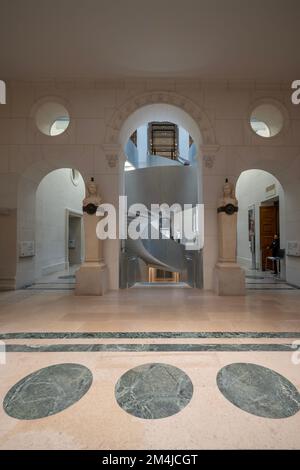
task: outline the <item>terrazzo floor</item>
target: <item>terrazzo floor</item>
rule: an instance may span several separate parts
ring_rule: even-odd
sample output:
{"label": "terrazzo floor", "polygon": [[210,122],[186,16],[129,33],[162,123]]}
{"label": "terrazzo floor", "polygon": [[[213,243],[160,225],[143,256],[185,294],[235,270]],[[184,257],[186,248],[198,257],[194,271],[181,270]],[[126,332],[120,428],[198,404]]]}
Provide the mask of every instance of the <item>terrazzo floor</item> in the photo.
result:
{"label": "terrazzo floor", "polygon": [[103,297],[76,298],[71,291],[41,291],[29,289],[15,292],[0,293],[0,339],[7,352],[0,349],[0,449],[300,449],[300,403],[300,353],[297,349],[300,342],[300,290],[249,291],[245,297],[218,297],[211,293],[192,289],[166,287],[145,287],[109,293]]}

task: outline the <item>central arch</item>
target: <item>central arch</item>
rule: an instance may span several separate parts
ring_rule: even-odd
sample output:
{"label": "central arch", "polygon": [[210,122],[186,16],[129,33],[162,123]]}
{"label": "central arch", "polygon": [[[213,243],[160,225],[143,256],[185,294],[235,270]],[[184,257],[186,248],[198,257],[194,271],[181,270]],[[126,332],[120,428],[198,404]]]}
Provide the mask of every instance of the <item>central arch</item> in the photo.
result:
{"label": "central arch", "polygon": [[148,92],[131,98],[122,104],[113,114],[107,125],[105,137],[105,145],[122,145],[122,139],[124,134],[125,124],[128,119],[137,111],[149,105],[158,104],[170,105],[184,112],[190,121],[192,127],[194,127],[194,133],[198,133],[200,137],[199,145],[215,145],[216,141],[214,129],[206,113],[190,99],[182,95],[176,93],[163,91],[157,91],[153,92]]}
{"label": "central arch", "polygon": [[131,99],[124,103],[113,115],[107,127],[106,135],[105,139],[107,147],[110,151],[113,147],[118,148],[118,152],[120,160],[119,165],[119,195],[125,194],[124,183],[125,179],[124,174],[124,164],[126,159],[125,148],[127,142],[133,132],[140,126],[152,121],[166,121],[171,122],[185,129],[191,136],[195,145],[197,157],[197,164],[195,168],[198,183],[197,188],[198,199],[199,204],[203,201],[202,192],[202,149],[206,146],[211,146],[216,144],[214,131],[210,122],[206,114],[188,98],[173,93],[165,92],[150,92]]}

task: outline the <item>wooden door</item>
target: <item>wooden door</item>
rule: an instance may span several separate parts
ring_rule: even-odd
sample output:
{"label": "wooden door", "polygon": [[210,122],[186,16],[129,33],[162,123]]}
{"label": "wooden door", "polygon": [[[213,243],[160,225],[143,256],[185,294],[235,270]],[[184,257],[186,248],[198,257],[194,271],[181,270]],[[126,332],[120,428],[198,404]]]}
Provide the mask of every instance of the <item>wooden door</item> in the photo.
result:
{"label": "wooden door", "polygon": [[265,270],[267,256],[272,256],[272,250],[266,248],[271,245],[274,235],[278,233],[278,216],[277,218],[278,210],[278,206],[260,206],[260,242],[261,256],[262,270]]}

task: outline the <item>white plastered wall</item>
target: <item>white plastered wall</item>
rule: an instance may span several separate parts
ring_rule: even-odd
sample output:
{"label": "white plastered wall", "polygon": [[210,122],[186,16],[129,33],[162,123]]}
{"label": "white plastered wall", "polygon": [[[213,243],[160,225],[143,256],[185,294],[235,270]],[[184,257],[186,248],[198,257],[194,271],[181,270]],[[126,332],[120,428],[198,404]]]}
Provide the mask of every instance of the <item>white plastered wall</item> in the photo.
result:
{"label": "white plastered wall", "polygon": [[52,172],[45,176],[39,185],[36,192],[36,213],[35,222],[36,226],[35,235],[36,252],[35,259],[35,276],[38,278],[43,275],[69,268],[68,267],[68,249],[67,245],[68,225],[68,211],[78,214],[82,213],[82,201],[85,195],[85,188],[84,181],[80,175],[77,186],[73,185],[70,175],[71,169],[59,169]]}

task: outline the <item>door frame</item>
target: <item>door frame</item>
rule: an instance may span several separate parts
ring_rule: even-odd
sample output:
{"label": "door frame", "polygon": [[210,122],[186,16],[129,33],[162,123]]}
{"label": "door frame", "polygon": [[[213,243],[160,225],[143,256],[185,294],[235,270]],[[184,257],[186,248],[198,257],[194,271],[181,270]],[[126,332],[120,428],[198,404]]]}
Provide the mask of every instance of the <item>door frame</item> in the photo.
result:
{"label": "door frame", "polygon": [[69,268],[69,220],[70,216],[80,218],[81,232],[80,230],[81,236],[81,254],[80,258],[82,263],[84,260],[84,241],[83,220],[83,213],[82,211],[78,211],[68,208],[66,208],[65,213],[65,263],[68,268]]}
{"label": "door frame", "polygon": [[265,266],[263,262],[262,238],[262,232],[261,209],[265,207],[271,207],[276,208],[276,210],[275,229],[274,234],[276,233],[279,237],[280,239],[280,203],[278,195],[274,198],[268,199],[264,201],[261,202],[259,208],[259,236],[260,258],[260,270],[263,271],[265,270]]}

